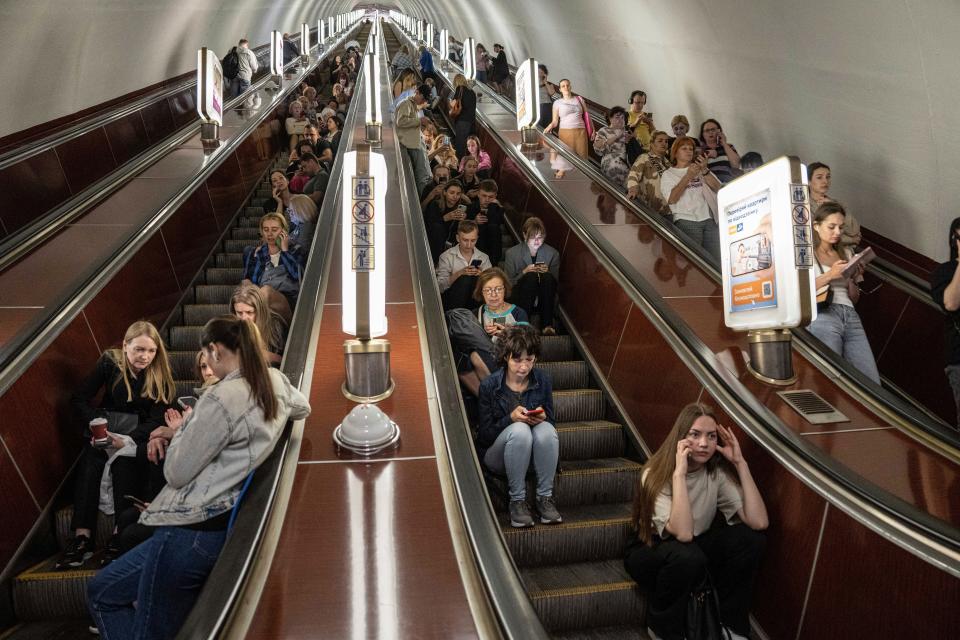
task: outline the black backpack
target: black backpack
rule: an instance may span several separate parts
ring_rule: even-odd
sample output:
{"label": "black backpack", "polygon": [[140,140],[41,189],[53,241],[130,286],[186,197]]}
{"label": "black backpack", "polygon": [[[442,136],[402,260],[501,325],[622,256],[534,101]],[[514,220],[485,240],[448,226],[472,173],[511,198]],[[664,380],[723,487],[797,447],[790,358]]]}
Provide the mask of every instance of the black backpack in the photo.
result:
{"label": "black backpack", "polygon": [[222,60],[221,63],[224,76],[227,80],[233,80],[238,76],[239,70],[239,54],[235,46]]}

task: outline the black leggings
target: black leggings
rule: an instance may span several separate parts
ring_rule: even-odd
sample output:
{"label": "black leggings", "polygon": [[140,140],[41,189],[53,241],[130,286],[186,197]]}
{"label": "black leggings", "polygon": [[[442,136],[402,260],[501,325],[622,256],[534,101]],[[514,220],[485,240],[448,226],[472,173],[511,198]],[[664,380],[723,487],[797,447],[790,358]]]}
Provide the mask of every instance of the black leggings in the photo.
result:
{"label": "black leggings", "polygon": [[461,275],[449,288],[441,294],[444,311],[458,308],[475,309],[480,305],[473,298],[473,293],[479,278],[478,276],[471,276]]}
{"label": "black leggings", "polygon": [[625,568],[635,581],[650,592],[648,612],[648,626],[664,640],[682,640],[684,633],[684,625],[688,596],[703,580],[704,572],[709,569],[720,603],[720,613],[723,624],[739,634],[750,637],[749,613],[752,597],[753,585],[765,544],[765,536],[743,524],[716,526],[697,537],[690,543],[684,543],[671,539],[655,542],[652,547],[635,540],[628,547],[625,559]]}
{"label": "black leggings", "polygon": [[530,272],[523,275],[514,287],[511,296],[511,302],[522,308],[531,316],[536,310],[541,315],[541,327],[553,326],[556,301],[557,281],[549,272],[545,273]]}

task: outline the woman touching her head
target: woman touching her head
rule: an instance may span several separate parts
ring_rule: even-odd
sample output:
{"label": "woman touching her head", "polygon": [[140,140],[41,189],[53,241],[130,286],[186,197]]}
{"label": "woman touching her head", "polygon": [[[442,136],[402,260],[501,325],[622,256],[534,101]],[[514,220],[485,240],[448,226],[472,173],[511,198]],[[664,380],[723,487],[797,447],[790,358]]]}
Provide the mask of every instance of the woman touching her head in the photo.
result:
{"label": "woman touching her head", "polygon": [[[764,503],[733,431],[717,423],[713,409],[695,402],[682,409],[665,441],[644,466],[635,495],[633,518],[638,535],[627,545],[625,568],[639,584],[650,591],[647,622],[650,637],[677,640],[684,637],[684,622],[690,593],[698,589],[709,572],[720,601],[720,620],[738,640],[750,636],[749,614],[753,585],[764,547],[764,537],[759,532],[768,527],[768,517]],[[716,523],[718,511],[724,517]]]}
{"label": "woman touching her head", "polygon": [[164,472],[167,484],[139,517],[142,524],[156,528],[152,536],[95,576],[88,585],[89,608],[98,629],[105,638],[174,637],[189,614],[225,542],[230,515],[237,502],[244,479],[270,455],[288,420],[304,419],[311,411],[307,399],[278,371],[267,366],[256,325],[232,316],[223,316],[210,320],[202,329],[201,346],[219,382],[201,395],[193,411],[186,410],[183,418],[170,425],[176,432],[166,453]]}

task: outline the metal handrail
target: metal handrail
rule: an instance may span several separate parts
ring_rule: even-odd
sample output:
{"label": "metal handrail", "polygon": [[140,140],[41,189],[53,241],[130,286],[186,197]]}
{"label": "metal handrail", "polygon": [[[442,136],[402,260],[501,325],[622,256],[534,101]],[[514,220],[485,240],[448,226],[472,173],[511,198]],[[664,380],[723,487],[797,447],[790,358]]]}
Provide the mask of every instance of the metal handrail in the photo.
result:
{"label": "metal handrail", "polygon": [[[201,128],[198,117],[132,158],[107,175],[87,187],[45,214],[0,241],[0,271],[8,267],[59,232],[63,227],[84,214],[93,206],[116,191],[134,177],[198,133]],[[225,106],[229,109],[246,100],[247,92],[258,90],[271,79],[270,73],[265,73],[241,95],[230,100]],[[87,131],[102,126],[116,118],[106,115],[104,120],[95,120],[82,126],[88,127],[73,136],[78,136]],[[285,66],[285,71],[297,68],[300,64],[299,58]],[[56,137],[57,145],[70,137]],[[34,149],[30,147],[24,152],[28,158]],[[117,118],[127,114],[122,112]],[[349,33],[340,39],[349,37]]]}
{"label": "metal handrail", "polygon": [[[452,477],[463,522],[478,569],[483,577],[489,602],[497,617],[502,632],[509,638],[545,640],[549,637],[531,604],[503,539],[484,481],[476,453],[460,390],[459,381],[444,316],[443,307],[419,203],[419,197],[406,154],[400,148],[399,139],[394,135],[397,152],[402,206],[414,281],[414,294],[419,320],[423,326],[422,334],[430,358],[424,362],[426,373],[436,397]],[[386,54],[386,46],[380,50]]]}
{"label": "metal handrail", "polygon": [[[174,196],[167,201],[145,222],[131,234],[130,239],[111,255],[98,264],[89,265],[87,272],[78,279],[78,284],[59,305],[43,310],[20,332],[0,348],[0,395],[4,394],[16,380],[79,313],[86,304],[152,236],[177,209],[217,169],[260,123],[266,110],[260,116],[247,121],[234,137],[216,151],[213,161],[206,165]],[[298,86],[292,83],[277,93],[270,105],[278,104]],[[329,54],[324,53],[302,72],[304,77],[313,71]],[[355,28],[342,35],[331,49],[350,37]],[[269,76],[256,83],[257,89],[270,80]]]}
{"label": "metal handrail", "polygon": [[[195,605],[177,636],[181,640],[221,637],[227,628],[235,623],[237,606],[256,607],[256,598],[249,602],[247,596],[259,586],[250,584],[254,565],[264,560],[264,541],[267,531],[282,523],[290,493],[283,494],[283,488],[292,482],[287,473],[290,461],[299,457],[299,436],[303,428],[303,420],[287,425],[273,452],[257,470],[231,533]],[[306,393],[310,390],[319,329],[322,317],[330,267],[338,238],[335,232],[340,210],[341,180],[331,180],[322,203],[313,237],[313,241],[301,282],[300,293],[293,315],[281,367],[293,386]],[[357,95],[361,92],[355,92],[348,106],[342,149],[350,148],[360,109]],[[338,153],[331,169],[331,176],[342,173],[343,153]],[[333,44],[324,55],[337,49]],[[357,82],[363,77],[361,68]]]}
{"label": "metal handrail", "polygon": [[618,283],[676,353],[683,363],[704,386],[727,414],[755,441],[762,445],[774,458],[814,491],[872,530],[922,559],[960,578],[960,530],[948,523],[933,517],[849,470],[795,433],[764,405],[718,360],[716,356],[627,260],[591,225],[585,223],[557,198],[543,178],[529,169],[525,160],[479,109],[476,115],[505,151],[527,174],[544,196]]}
{"label": "metal handrail", "polygon": [[[960,463],[960,435],[957,431],[904,392],[897,394],[875,383],[824,344],[806,329],[792,331],[797,339],[794,344],[798,352],[826,375],[831,377],[850,394],[890,420],[914,439],[954,462]],[[626,209],[638,215],[661,235],[666,238],[692,262],[717,282],[721,282],[721,274],[713,259],[702,247],[690,245],[674,226],[665,222],[663,216],[649,210],[644,203],[631,200],[605,177],[593,163],[579,157],[559,141],[543,134],[543,141],[591,179],[608,187],[608,192]],[[502,95],[487,87],[487,92],[503,109],[512,110],[514,105]]]}

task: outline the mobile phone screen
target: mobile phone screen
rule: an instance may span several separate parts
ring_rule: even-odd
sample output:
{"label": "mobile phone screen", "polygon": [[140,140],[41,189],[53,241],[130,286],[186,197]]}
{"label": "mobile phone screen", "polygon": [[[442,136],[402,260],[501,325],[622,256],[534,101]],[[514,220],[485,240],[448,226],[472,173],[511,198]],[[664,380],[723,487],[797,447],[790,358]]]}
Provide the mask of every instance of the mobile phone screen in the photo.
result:
{"label": "mobile phone screen", "polygon": [[496,317],[498,318],[493,318],[493,323],[497,325],[505,325],[506,323],[506,319],[501,317]]}
{"label": "mobile phone screen", "polygon": [[482,262],[481,260],[477,259],[478,260],[474,260],[471,262],[471,266],[478,268],[481,266]]}
{"label": "mobile phone screen", "polygon": [[531,409],[526,412],[528,416],[529,415],[536,416],[540,415],[544,413],[544,409]]}
{"label": "mobile phone screen", "polygon": [[180,397],[176,400],[182,409],[190,408],[191,409],[195,408],[197,398],[190,396],[186,396],[184,397]]}

